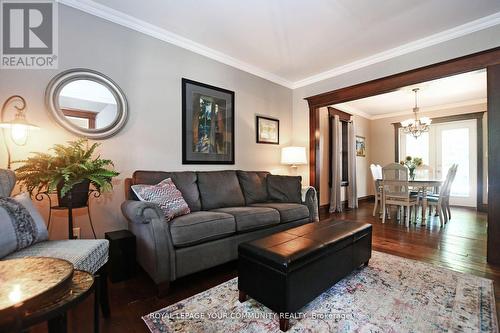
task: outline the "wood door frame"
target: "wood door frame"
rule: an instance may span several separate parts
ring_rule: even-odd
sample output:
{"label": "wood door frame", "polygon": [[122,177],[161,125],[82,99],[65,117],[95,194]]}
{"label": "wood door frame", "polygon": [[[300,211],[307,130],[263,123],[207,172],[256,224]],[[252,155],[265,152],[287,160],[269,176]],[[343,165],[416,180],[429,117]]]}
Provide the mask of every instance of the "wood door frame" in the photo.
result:
{"label": "wood door frame", "polygon": [[[320,172],[319,149],[320,133],[319,114],[320,108],[394,91],[402,87],[486,68],[488,73],[488,109],[493,113],[500,113],[500,63],[500,46],[495,48],[437,63],[397,74],[346,87],[305,98],[309,106],[309,130],[310,136],[309,161],[310,185],[316,187],[319,196],[320,190]],[[489,205],[488,213],[488,261],[500,264],[500,222],[500,205]],[[494,127],[500,128],[500,115],[496,117],[488,117],[488,128],[492,131],[488,131],[489,159],[500,161],[500,145],[494,145],[492,140],[500,140],[500,131]],[[500,199],[500,181],[494,180],[495,173],[489,175],[489,202],[494,199]],[[490,68],[494,73],[490,75]],[[492,166],[491,160],[488,166]],[[500,176],[500,170],[496,176]],[[494,244],[497,248],[493,249]]]}
{"label": "wood door frame", "polygon": [[[432,118],[432,124],[437,124],[457,121],[470,120],[476,120],[476,127],[477,141],[476,145],[477,153],[477,163],[476,206],[477,210],[483,212],[487,212],[487,204],[483,204],[483,183],[484,179],[483,164],[483,159],[484,155],[483,148],[483,118],[486,111],[478,112]],[[399,130],[401,127],[401,122],[393,123],[394,128],[395,152],[395,157],[394,162],[399,163],[400,144],[399,146]]]}

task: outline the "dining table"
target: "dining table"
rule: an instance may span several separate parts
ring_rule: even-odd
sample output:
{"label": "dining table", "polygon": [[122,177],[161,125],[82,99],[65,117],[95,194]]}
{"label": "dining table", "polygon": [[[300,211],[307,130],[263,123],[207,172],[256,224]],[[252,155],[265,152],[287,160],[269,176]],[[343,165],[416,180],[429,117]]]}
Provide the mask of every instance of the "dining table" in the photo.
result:
{"label": "dining table", "polygon": [[[422,193],[422,210],[421,225],[426,225],[427,198],[428,190],[431,189],[436,193],[438,193],[439,186],[440,188],[444,180],[438,179],[433,179],[427,178],[429,179],[420,179],[408,180],[408,186],[416,190],[420,193]],[[397,185],[401,184],[401,180],[383,180],[383,179],[379,181],[380,186],[395,184],[393,185]]]}

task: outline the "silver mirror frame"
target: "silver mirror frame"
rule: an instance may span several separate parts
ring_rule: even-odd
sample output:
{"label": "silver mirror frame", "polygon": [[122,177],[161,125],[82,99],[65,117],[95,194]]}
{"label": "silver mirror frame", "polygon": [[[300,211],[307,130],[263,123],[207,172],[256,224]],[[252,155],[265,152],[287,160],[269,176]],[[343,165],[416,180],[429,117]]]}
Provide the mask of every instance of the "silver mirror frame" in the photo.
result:
{"label": "silver mirror frame", "polygon": [[[45,103],[51,115],[57,123],[67,130],[77,135],[91,139],[103,139],[111,137],[120,131],[125,125],[128,119],[128,103],[125,94],[117,84],[108,77],[101,73],[90,69],[77,68],[64,71],[55,76],[49,83],[46,89],[45,96]],[[114,96],[117,102],[117,116],[114,122],[104,128],[98,129],[84,129],[68,121],[59,106],[59,93],[65,85],[76,80],[90,80],[102,84],[107,87]]]}

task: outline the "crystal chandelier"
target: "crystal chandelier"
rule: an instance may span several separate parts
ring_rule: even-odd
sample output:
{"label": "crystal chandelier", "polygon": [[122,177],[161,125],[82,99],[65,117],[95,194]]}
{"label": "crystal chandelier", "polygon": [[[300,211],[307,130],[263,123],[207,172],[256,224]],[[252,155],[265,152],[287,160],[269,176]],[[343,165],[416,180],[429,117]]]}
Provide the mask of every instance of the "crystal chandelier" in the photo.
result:
{"label": "crystal chandelier", "polygon": [[413,109],[414,118],[405,120],[401,122],[402,129],[404,133],[412,134],[416,139],[423,133],[428,131],[432,120],[427,117],[418,118],[418,114],[419,108],[417,102],[417,94],[420,88],[415,88],[411,90],[415,93],[415,105]]}

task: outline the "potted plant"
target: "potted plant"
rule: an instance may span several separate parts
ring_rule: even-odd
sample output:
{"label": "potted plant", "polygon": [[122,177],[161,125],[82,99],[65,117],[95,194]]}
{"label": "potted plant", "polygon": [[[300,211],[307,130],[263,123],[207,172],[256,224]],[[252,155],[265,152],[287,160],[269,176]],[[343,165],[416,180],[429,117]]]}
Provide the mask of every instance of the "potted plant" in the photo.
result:
{"label": "potted plant", "polygon": [[422,158],[418,157],[416,157],[406,156],[405,160],[404,161],[400,161],[400,164],[407,166],[409,170],[409,176],[410,180],[414,180],[415,178],[415,171],[417,167],[422,166],[423,162]]}
{"label": "potted plant", "polygon": [[66,145],[56,144],[50,150],[54,153],[36,153],[22,161],[23,165],[15,170],[21,188],[26,188],[31,195],[34,191],[57,192],[59,206],[67,208],[70,204],[74,208],[86,206],[91,185],[99,192],[107,191],[112,189],[112,178],[120,174],[110,168],[113,164],[112,160],[102,159],[99,155],[94,157],[95,150],[101,144],[95,143],[89,147],[88,140],[80,139],[75,141],[71,141]]}

